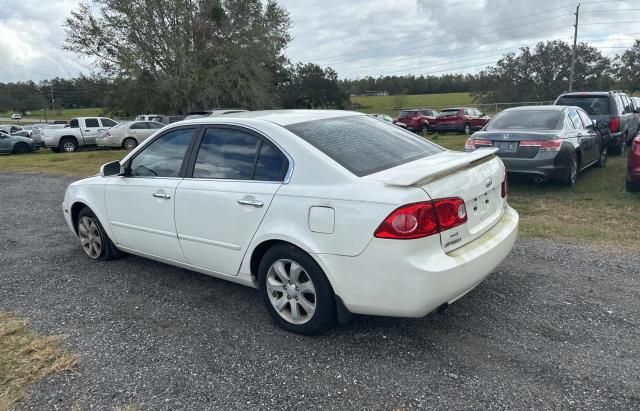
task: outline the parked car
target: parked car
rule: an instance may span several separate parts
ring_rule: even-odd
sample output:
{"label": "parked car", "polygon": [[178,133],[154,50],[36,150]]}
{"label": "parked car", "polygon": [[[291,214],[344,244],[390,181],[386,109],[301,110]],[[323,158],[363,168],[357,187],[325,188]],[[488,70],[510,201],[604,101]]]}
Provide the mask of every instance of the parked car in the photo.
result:
{"label": "parked car", "polygon": [[436,117],[435,124],[433,128],[435,132],[443,133],[451,131],[464,133],[469,135],[474,131],[482,129],[489,121],[492,118],[475,108],[448,108],[439,112]]}
{"label": "parked car", "polygon": [[538,182],[557,180],[571,187],[575,184],[579,172],[593,165],[601,168],[606,164],[608,151],[608,136],[603,137],[596,126],[596,122],[590,119],[584,110],[578,107],[552,106],[528,106],[504,110],[491,120],[483,130],[475,133],[470,137],[465,145],[465,151],[470,152],[483,147],[498,148],[497,154],[503,161],[508,172],[531,177]]}
{"label": "parked car", "polygon": [[640,191],[640,134],[638,134],[633,141],[632,144],[627,163],[626,190],[632,192],[636,192]]}
{"label": "parked car", "polygon": [[11,133],[11,135],[18,136],[26,137],[30,138],[31,132],[25,129],[17,131]]}
{"label": "parked car", "polygon": [[30,137],[38,147],[42,147],[44,146],[44,142],[42,138],[42,129],[46,128],[48,125],[44,123],[36,123],[31,125],[31,133]]}
{"label": "parked car", "polygon": [[623,93],[614,91],[607,92],[579,92],[565,93],[559,96],[554,105],[577,106],[581,108],[594,120],[607,124],[610,135],[610,141],[609,154],[618,155],[622,154],[637,132],[639,120],[636,117],[636,112],[640,112],[634,108],[627,95]]}
{"label": "parked car", "polygon": [[101,147],[114,147],[123,148],[127,150],[131,150],[137,146],[158,130],[164,127],[164,124],[151,121],[129,121],[121,123],[110,129],[102,136],[96,139],[97,145]]}
{"label": "parked car", "polygon": [[15,125],[0,125],[0,131],[1,131],[7,134],[11,134],[16,132],[19,131],[23,130],[23,127]]}
{"label": "parked car", "polygon": [[157,117],[161,117],[164,115],[158,114],[142,114],[137,116],[136,115],[135,121],[152,121],[152,118]]}
{"label": "parked car", "polygon": [[35,151],[37,149],[32,139],[23,136],[11,135],[0,130],[0,153],[4,153],[23,154]]}
{"label": "parked car", "polygon": [[390,116],[383,114],[369,114],[370,116],[381,120],[386,122],[406,129],[406,125],[404,123],[400,123],[395,120]]}
{"label": "parked car", "polygon": [[166,127],[120,160],[103,165],[99,175],[73,183],[67,189],[63,203],[64,217],[86,254],[92,259],[109,260],[123,251],[257,288],[271,317],[283,328],[301,334],[317,334],[351,313],[418,318],[462,296],[479,284],[507,256],[516,240],[519,216],[507,203],[506,174],[502,161],[487,149],[469,153],[453,152],[362,113],[320,110],[286,110],[236,114],[231,125],[225,117],[190,120]]}
{"label": "parked car", "polygon": [[11,119],[16,120],[20,120],[22,119],[22,115],[18,113],[14,113],[10,115]]}
{"label": "parked car", "polygon": [[161,123],[165,125],[184,120],[186,116],[180,115],[176,115],[178,116],[159,116],[151,117],[148,121],[153,121]]}
{"label": "parked car", "polygon": [[415,132],[420,133],[429,129],[429,123],[431,116],[427,116],[425,113],[433,114],[433,110],[421,109],[410,109],[408,110],[402,110],[399,114],[396,120],[396,123],[404,124],[407,130]]}
{"label": "parked car", "polygon": [[44,129],[44,146],[50,148],[55,152],[75,152],[81,147],[89,147],[96,146],[96,141],[99,136],[108,129],[119,124],[113,120],[108,118],[84,117],[70,119],[69,126],[62,129]]}

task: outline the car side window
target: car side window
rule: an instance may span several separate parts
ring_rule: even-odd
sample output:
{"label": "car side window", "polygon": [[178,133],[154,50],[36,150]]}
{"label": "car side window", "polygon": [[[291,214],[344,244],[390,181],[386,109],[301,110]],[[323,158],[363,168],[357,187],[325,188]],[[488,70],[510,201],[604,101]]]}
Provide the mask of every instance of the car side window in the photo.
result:
{"label": "car side window", "polygon": [[283,154],[271,144],[252,134],[241,130],[226,128],[208,128],[204,133],[196,159],[193,172],[193,178],[200,178],[238,180],[281,181],[285,175],[287,162]]}
{"label": "car side window", "polygon": [[97,118],[87,118],[85,121],[85,126],[88,127],[95,128],[100,127],[99,123]]}
{"label": "car side window", "polygon": [[577,112],[581,119],[584,124],[585,128],[586,128],[593,125],[593,123],[591,119],[584,111],[580,110],[577,111]]}
{"label": "car side window", "polygon": [[615,99],[617,108],[617,114],[623,114],[624,112],[624,105],[620,96],[619,95],[615,95]]}
{"label": "car side window", "polygon": [[71,128],[79,128],[79,121],[76,119],[74,119],[70,121],[69,126]]}
{"label": "car side window", "polygon": [[132,159],[128,168],[128,176],[137,177],[179,177],[184,159],[194,134],[195,128],[183,128],[169,131],[156,139],[142,150],[137,156]]}
{"label": "car side window", "polygon": [[584,126],[579,116],[575,110],[570,110],[569,112],[569,116],[574,125],[576,129],[582,129],[585,127]]}
{"label": "car side window", "polygon": [[106,118],[102,118],[100,119],[103,127],[108,127],[110,128],[116,126],[117,124],[116,122],[110,119]]}
{"label": "car side window", "polygon": [[164,124],[163,124],[156,122],[152,122],[154,121],[147,123],[149,124],[149,128],[154,129],[159,129],[164,127]]}
{"label": "car side window", "polygon": [[573,130],[576,128],[574,124],[568,114],[564,116],[564,129],[567,130]]}
{"label": "car side window", "polygon": [[131,130],[143,129],[144,127],[144,123],[140,122],[135,122],[137,123],[133,123],[130,127]]}

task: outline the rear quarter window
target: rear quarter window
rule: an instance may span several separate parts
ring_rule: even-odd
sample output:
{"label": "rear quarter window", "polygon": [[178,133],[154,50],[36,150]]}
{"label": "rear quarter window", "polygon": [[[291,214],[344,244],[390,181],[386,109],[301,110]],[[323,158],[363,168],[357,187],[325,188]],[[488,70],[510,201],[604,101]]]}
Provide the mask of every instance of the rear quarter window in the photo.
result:
{"label": "rear quarter window", "polygon": [[368,116],[362,115],[316,120],[287,126],[286,128],[322,152],[349,171],[357,176],[364,176],[394,167],[444,151],[444,149],[394,125],[382,122]]}

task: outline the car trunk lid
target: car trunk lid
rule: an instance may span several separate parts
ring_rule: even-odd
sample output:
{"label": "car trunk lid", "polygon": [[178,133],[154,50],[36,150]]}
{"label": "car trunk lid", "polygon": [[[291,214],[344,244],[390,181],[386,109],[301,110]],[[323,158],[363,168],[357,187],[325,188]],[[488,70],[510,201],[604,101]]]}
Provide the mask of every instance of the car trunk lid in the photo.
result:
{"label": "car trunk lid", "polygon": [[422,188],[431,200],[456,197],[463,199],[467,210],[467,223],[440,233],[442,248],[447,253],[480,237],[498,221],[503,213],[506,199],[502,197],[502,186],[505,176],[505,167],[495,155],[498,149],[482,149],[469,153],[448,151],[370,175],[364,178],[395,186],[413,186]]}
{"label": "car trunk lid", "polygon": [[498,149],[497,155],[504,158],[534,158],[540,150],[541,144],[545,141],[565,138],[561,134],[551,131],[527,131],[497,130],[495,131],[478,133],[474,135],[474,139],[490,141],[492,146]]}

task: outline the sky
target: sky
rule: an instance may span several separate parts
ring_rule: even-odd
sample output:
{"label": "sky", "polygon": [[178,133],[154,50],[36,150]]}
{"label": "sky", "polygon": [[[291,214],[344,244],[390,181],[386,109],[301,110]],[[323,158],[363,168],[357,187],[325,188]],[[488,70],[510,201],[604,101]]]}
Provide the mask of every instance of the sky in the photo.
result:
{"label": "sky", "polygon": [[[293,39],[286,52],[291,61],[311,62],[335,68],[341,78],[360,78],[368,76],[413,74],[476,73],[488,65],[495,63],[503,54],[514,51],[523,46],[532,46],[539,41],[558,39],[572,42],[576,1],[558,0],[279,0],[280,4],[289,12],[293,23],[292,32]],[[63,21],[78,4],[78,0],[0,0],[0,82],[33,80],[37,81],[58,76],[68,78],[91,73],[93,69],[91,60],[63,51],[61,47],[64,40]],[[582,1],[578,39],[599,48],[605,55],[612,56],[631,46],[634,39],[640,39],[640,0]]]}

